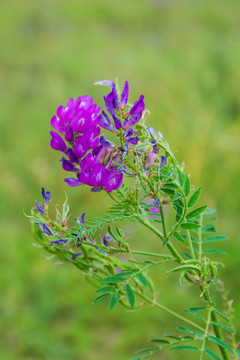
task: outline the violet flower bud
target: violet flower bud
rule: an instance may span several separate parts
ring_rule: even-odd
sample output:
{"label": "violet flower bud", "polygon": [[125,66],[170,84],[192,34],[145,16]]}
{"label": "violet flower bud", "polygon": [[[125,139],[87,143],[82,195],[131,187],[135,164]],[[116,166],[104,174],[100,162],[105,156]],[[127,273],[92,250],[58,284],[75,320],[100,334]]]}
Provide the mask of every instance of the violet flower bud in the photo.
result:
{"label": "violet flower bud", "polygon": [[106,99],[108,103],[113,109],[117,109],[119,108],[118,103],[118,97],[115,87],[113,87],[111,92],[106,96]]}
{"label": "violet flower bud", "polygon": [[52,194],[48,191],[45,192],[45,190],[42,186],[41,193],[45,204],[48,204],[50,200],[51,195]]}
{"label": "violet flower bud", "polygon": [[113,81],[109,80],[101,80],[103,81],[98,81],[93,84],[96,85],[103,85],[113,87],[115,87],[115,83]]}
{"label": "violet flower bud", "polygon": [[61,239],[57,240],[51,241],[52,244],[56,244],[61,245],[65,244],[70,240],[68,239]]}
{"label": "violet flower bud", "polygon": [[148,169],[152,166],[157,157],[158,156],[154,153],[156,152],[150,152],[147,157],[146,159],[145,168]]}
{"label": "violet flower bud", "polygon": [[138,143],[138,136],[133,136],[135,137],[132,137],[128,139],[128,143],[132,143],[130,144],[135,145]]}
{"label": "violet flower bud", "polygon": [[105,112],[103,111],[98,117],[98,124],[103,128],[110,131],[114,131],[115,129],[113,125]]}
{"label": "violet flower bud", "polygon": [[121,106],[123,109],[126,105],[128,101],[129,91],[129,85],[128,81],[125,81],[124,87],[122,92],[121,99]]}
{"label": "violet flower bud", "polygon": [[44,206],[42,206],[37,202],[35,202],[36,208],[37,206],[37,212],[38,210],[41,214],[45,215],[45,211],[43,207]]}
{"label": "violet flower bud", "polygon": [[54,235],[53,234],[50,230],[46,225],[47,224],[42,224],[42,232],[50,236]]}
{"label": "violet flower bud", "polygon": [[161,161],[160,168],[161,168],[165,166],[167,162],[167,160],[165,156],[161,156]]}
{"label": "violet flower bud", "polygon": [[151,136],[152,134],[152,136],[155,140],[157,138],[157,134],[155,129],[152,127],[148,127],[147,130],[148,131]]}
{"label": "violet flower bud", "polygon": [[77,180],[79,179],[71,178],[65,178],[64,180],[70,187],[74,187],[82,185],[81,181]]}
{"label": "violet flower bud", "polygon": [[99,140],[100,140],[100,144],[105,147],[112,147],[112,144],[102,135]]}
{"label": "violet flower bud", "polygon": [[67,147],[65,143],[61,137],[56,133],[52,131],[50,131],[50,135],[52,136],[51,138],[50,145],[53,149],[63,152],[68,149],[67,148]]}
{"label": "violet flower bud", "polygon": [[81,253],[76,253],[72,256],[72,260],[75,260],[76,258],[77,257],[83,254]]}
{"label": "violet flower bud", "polygon": [[74,134],[72,128],[68,127],[66,130],[65,135],[65,140],[71,143],[72,142],[74,141]]}
{"label": "violet flower bud", "polygon": [[125,119],[123,124],[123,128],[126,129],[127,129],[132,126],[136,124],[141,118],[141,114],[142,116],[141,112],[140,114],[137,114],[130,117],[130,119]]}
{"label": "violet flower bud", "polygon": [[137,114],[142,113],[143,109],[144,111],[145,105],[143,99],[144,99],[144,95],[141,95],[139,99],[133,104],[132,108],[131,108],[129,113],[132,115],[133,115]]}
{"label": "violet flower bud", "polygon": [[78,172],[79,170],[74,164],[64,158],[63,157],[60,161],[62,162],[62,168],[66,171],[74,172]]}

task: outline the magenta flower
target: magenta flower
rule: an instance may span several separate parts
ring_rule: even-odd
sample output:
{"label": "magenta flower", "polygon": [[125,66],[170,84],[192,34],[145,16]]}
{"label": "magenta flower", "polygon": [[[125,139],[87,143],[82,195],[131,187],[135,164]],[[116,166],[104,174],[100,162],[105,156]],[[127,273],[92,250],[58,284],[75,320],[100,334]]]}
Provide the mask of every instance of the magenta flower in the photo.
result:
{"label": "magenta flower", "polygon": [[[60,151],[68,155],[70,162],[78,162],[89,150],[98,146],[99,141],[98,137],[101,129],[98,126],[98,116],[100,109],[96,104],[93,104],[93,99],[85,95],[80,97],[78,97],[75,102],[74,99],[70,98],[66,106],[59,106],[56,113],[57,115],[53,116],[51,120],[51,124],[53,128],[64,136],[64,141],[59,134],[53,131],[50,131],[50,135],[52,136],[50,144],[53,149]],[[68,144],[66,146],[65,140]]]}

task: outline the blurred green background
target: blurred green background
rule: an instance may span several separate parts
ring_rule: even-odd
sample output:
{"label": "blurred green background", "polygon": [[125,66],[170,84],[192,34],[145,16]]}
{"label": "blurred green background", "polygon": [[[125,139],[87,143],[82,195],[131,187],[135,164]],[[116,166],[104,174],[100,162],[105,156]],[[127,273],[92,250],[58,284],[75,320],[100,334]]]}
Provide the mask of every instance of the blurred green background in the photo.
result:
{"label": "blurred green background", "polygon": [[[104,195],[91,193],[85,188],[70,189],[63,181],[65,175],[60,166],[58,154],[49,148],[50,119],[58,105],[66,103],[68,98],[88,94],[100,104],[106,88],[93,86],[94,81],[118,77],[121,85],[128,79],[130,84],[130,101],[136,100],[140,94],[144,93],[147,108],[151,110],[149,124],[158,128],[169,142],[180,162],[184,161],[192,183],[203,187],[201,202],[218,209],[218,231],[230,235],[230,241],[219,246],[230,254],[226,259],[227,268],[220,272],[235,300],[236,322],[240,328],[239,277],[240,254],[239,249],[239,212],[240,194],[239,188],[240,170],[239,162],[240,144],[240,97],[239,93],[240,73],[240,2],[233,0],[204,1],[138,0],[106,1],[54,0],[50,1],[2,0],[0,15],[0,38],[1,42],[0,73],[1,151],[0,156],[1,182],[0,191],[1,222],[0,263],[0,310],[2,319],[0,323],[0,358],[8,360],[69,359],[78,360],[129,359],[138,348],[149,345],[148,340],[174,328],[175,320],[155,309],[146,306],[141,312],[127,312],[120,306],[110,313],[105,303],[93,308],[94,290],[71,265],[56,265],[46,258],[47,254],[33,246],[29,223],[23,212],[29,213],[34,201],[40,199],[40,186],[52,191],[53,203],[63,203],[67,190],[72,213],[76,216],[85,211],[89,217],[107,206]],[[155,274],[159,288],[159,299],[165,304],[180,309],[197,304],[199,293],[181,286],[174,277]],[[127,224],[124,231],[135,238],[135,247],[147,248],[149,240],[153,248],[158,246],[143,230]],[[186,354],[158,353],[158,359],[193,359]]]}

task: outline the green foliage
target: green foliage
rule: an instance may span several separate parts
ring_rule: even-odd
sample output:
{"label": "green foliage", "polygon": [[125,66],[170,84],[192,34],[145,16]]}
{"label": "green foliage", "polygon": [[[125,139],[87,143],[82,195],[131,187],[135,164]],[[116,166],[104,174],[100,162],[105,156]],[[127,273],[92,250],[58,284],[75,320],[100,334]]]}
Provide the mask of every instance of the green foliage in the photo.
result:
{"label": "green foliage", "polygon": [[135,302],[135,296],[133,291],[130,285],[128,284],[126,284],[126,292],[129,303],[132,308],[134,308]]}
{"label": "green foliage", "polygon": [[119,295],[118,292],[115,292],[112,296],[110,300],[109,307],[111,311],[117,304],[119,299]]}

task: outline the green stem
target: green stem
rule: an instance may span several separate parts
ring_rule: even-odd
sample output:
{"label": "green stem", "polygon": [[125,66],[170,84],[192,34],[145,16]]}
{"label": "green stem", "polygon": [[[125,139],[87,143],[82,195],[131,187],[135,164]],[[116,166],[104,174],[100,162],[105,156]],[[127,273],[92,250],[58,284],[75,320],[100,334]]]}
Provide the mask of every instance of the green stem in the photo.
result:
{"label": "green stem", "polygon": [[[141,218],[141,221],[139,217],[139,221],[145,226],[153,232],[163,241],[164,241],[164,237],[163,234],[150,223],[145,221],[145,220]],[[179,263],[180,263],[184,260],[175,248],[169,241],[166,245],[172,254]]]}
{"label": "green stem", "polygon": [[197,324],[188,319],[172,310],[161,304],[155,301],[155,300],[136,291],[134,292],[143,299],[147,301],[149,303],[167,312],[175,317],[176,317],[181,320],[191,325],[199,330],[204,331],[206,330]]}
{"label": "green stem", "polygon": [[191,253],[193,259],[196,259],[192,243],[190,232],[188,229],[186,232],[187,233],[187,237],[189,246]]}
{"label": "green stem", "polygon": [[206,325],[206,328],[203,336],[203,340],[200,352],[201,352],[200,356],[200,360],[203,360],[203,356],[205,348],[206,340],[208,335],[208,331],[211,321],[211,313],[213,309],[211,306],[209,309]]}
{"label": "green stem", "polygon": [[[211,307],[214,306],[214,303],[211,298],[209,290],[207,289],[204,293],[204,297]],[[223,341],[224,341],[221,331],[219,327],[213,324],[214,334],[215,332],[216,337]],[[228,360],[230,359],[228,353],[226,349],[219,345],[219,348],[221,352],[222,356],[224,360]],[[217,318],[216,313],[213,308],[211,313],[211,317],[212,321],[216,323],[218,322]],[[205,290],[201,287],[200,286],[201,290]]]}
{"label": "green stem", "polygon": [[203,218],[203,214],[201,214],[200,217],[199,223],[200,227],[198,233],[198,241],[199,251],[198,249],[199,253],[199,261],[201,261],[202,257],[202,228]]}

